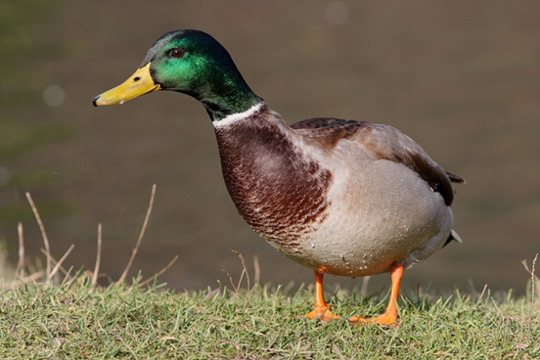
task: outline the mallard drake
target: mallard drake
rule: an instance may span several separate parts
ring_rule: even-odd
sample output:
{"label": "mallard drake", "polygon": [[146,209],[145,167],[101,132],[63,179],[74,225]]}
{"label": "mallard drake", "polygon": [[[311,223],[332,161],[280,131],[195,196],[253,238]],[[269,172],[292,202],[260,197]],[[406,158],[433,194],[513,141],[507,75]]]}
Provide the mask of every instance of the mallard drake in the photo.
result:
{"label": "mallard drake", "polygon": [[390,272],[392,281],[389,303],[383,315],[370,319],[352,317],[350,322],[391,324],[397,321],[397,302],[400,282],[404,269],[427,257],[459,236],[452,230],[453,216],[451,207],[455,192],[450,182],[463,183],[463,179],[444,170],[413,140],[389,125],[332,118],[312,118],[289,125],[249,88],[226,49],[210,35],[196,30],[179,30],[167,33],[158,39],[148,52],[138,70],[121,85],[98,96],[92,101],[95,106],[119,104],[155,90],[171,90],[190,95],[202,103],[212,121],[217,140],[225,184],[240,214],[253,229],[272,246],[289,258],[312,269],[315,275],[315,308],[305,317],[326,320],[337,319],[324,299],[322,287],[324,274],[357,277]]}

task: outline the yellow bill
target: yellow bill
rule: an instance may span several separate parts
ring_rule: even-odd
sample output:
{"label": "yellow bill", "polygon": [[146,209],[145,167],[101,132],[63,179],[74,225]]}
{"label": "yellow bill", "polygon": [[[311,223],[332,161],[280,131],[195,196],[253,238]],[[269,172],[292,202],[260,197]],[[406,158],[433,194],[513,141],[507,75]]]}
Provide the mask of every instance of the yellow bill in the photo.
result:
{"label": "yellow bill", "polygon": [[132,99],[150,92],[161,89],[160,85],[155,83],[150,74],[149,70],[151,63],[148,64],[138,69],[130,78],[120,85],[110,90],[103,93],[95,98],[93,101],[94,106],[99,106],[121,104]]}

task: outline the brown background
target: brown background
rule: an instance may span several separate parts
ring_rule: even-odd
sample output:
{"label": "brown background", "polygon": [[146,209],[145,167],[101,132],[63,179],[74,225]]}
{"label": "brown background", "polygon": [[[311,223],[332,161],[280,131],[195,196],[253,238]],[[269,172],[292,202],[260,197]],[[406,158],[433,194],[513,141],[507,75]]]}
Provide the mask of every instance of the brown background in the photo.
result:
{"label": "brown background", "polygon": [[[45,221],[54,257],[59,258],[72,243],[76,246],[67,264],[92,269],[95,258],[97,223],[103,223],[104,241],[102,271],[117,279],[128,259],[144,219],[152,184],[158,185],[154,211],[134,268],[149,276],[161,269],[177,253],[181,258],[161,279],[176,288],[202,288],[228,282],[222,268],[237,277],[241,266],[230,248],[242,252],[252,270],[251,258],[258,253],[264,283],[312,282],[311,271],[283,257],[255,235],[238,216],[223,184],[212,126],[202,106],[189,97],[173,93],[152,94],[121,106],[95,109],[90,105],[94,96],[120,83],[135,70],[152,43],[165,32],[181,28],[196,28],[212,34],[229,50],[250,86],[290,123],[309,117],[327,116],[387,123],[398,128],[420,143],[441,166],[467,179],[468,184],[459,187],[454,205],[455,227],[466,243],[452,245],[406,272],[404,283],[409,289],[419,286],[447,290],[455,283],[463,290],[481,289],[486,282],[492,289],[509,288],[524,291],[528,276],[520,262],[540,251],[540,1],[318,1],[104,1],[78,2],[57,0],[45,2],[3,1],[0,15],[0,237],[7,245],[11,260],[16,260],[16,223],[23,220],[28,253],[37,257],[42,242],[23,193],[30,190]],[[60,106],[50,106],[42,99],[45,88],[57,84],[66,94]],[[377,276],[369,287],[373,292],[390,283],[387,276]],[[352,286],[360,282],[330,277],[328,282]]]}

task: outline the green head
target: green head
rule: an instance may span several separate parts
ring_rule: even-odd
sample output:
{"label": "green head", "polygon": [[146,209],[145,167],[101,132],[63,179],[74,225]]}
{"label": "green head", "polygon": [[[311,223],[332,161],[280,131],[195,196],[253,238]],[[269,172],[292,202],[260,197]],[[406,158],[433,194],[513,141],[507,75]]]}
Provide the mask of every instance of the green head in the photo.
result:
{"label": "green head", "polygon": [[219,120],[230,114],[242,112],[263,100],[253,93],[242,77],[229,54],[216,40],[206,33],[195,30],[179,30],[167,33],[157,40],[150,49],[138,70],[125,82],[119,86],[95,98],[93,104],[97,106],[104,105],[119,104],[146,93],[157,90],[169,90],[181,92],[194,97],[202,103],[213,120]]}

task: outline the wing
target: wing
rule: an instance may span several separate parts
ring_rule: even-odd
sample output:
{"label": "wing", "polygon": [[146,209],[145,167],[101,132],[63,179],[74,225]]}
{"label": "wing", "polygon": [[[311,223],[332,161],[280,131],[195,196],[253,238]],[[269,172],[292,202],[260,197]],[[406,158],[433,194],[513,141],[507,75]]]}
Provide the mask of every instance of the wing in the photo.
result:
{"label": "wing", "polygon": [[326,118],[312,118],[292,124],[291,129],[299,130],[315,138],[325,146],[330,147],[335,147],[341,139],[347,139],[360,142],[370,149],[378,159],[383,159],[401,163],[417,173],[421,178],[427,182],[434,191],[439,192],[448,207],[453,202],[454,192],[451,182],[462,183],[466,182],[460,177],[445,171],[434,161],[429,156],[415,141],[391,126],[387,125],[360,121]]}

